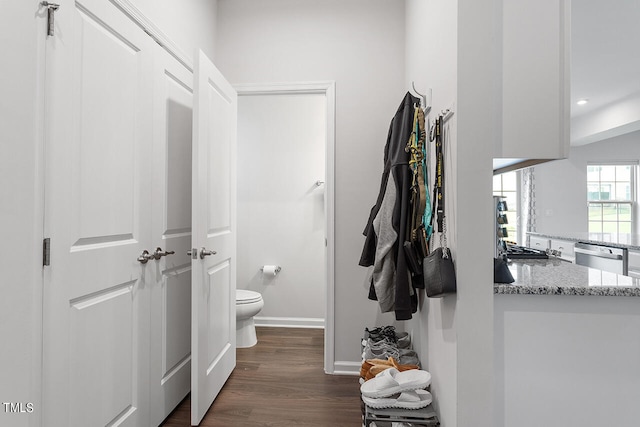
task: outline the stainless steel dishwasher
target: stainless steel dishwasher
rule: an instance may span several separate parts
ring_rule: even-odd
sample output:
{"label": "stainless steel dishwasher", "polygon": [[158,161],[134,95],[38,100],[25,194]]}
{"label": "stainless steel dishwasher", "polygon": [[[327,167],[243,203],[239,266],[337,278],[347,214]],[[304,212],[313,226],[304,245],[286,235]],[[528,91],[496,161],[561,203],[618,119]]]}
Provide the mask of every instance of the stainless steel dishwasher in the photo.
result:
{"label": "stainless steel dishwasher", "polygon": [[581,242],[575,243],[575,263],[581,265],[606,271],[624,275],[628,275],[628,256],[627,249],[587,243]]}

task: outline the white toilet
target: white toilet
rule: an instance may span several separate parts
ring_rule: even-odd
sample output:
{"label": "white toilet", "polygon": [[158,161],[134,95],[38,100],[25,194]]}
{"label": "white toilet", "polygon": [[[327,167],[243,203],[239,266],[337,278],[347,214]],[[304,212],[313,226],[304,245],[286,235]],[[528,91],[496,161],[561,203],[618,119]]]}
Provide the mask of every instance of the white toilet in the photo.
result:
{"label": "white toilet", "polygon": [[248,290],[236,289],[236,348],[245,348],[254,346],[257,343],[257,339],[254,320],[254,316],[258,314],[264,306],[264,302],[260,293]]}

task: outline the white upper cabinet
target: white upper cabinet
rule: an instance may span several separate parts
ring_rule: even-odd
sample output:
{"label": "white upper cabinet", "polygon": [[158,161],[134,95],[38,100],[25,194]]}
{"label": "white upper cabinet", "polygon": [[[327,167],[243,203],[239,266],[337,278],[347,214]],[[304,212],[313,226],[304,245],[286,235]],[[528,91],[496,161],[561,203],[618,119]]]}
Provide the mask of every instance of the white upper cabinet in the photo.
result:
{"label": "white upper cabinet", "polygon": [[496,143],[494,158],[543,159],[567,158],[569,152],[570,104],[570,5],[568,0],[504,0],[502,4],[502,20],[503,24],[502,41],[502,94],[502,139]]}

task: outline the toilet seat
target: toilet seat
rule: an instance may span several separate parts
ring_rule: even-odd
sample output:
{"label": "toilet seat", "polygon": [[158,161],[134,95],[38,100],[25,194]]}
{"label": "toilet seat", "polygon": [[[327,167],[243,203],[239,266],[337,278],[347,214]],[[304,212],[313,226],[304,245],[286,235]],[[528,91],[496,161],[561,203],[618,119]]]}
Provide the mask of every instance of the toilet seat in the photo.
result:
{"label": "toilet seat", "polygon": [[262,300],[262,295],[257,292],[248,290],[236,289],[236,305],[249,304],[254,303]]}

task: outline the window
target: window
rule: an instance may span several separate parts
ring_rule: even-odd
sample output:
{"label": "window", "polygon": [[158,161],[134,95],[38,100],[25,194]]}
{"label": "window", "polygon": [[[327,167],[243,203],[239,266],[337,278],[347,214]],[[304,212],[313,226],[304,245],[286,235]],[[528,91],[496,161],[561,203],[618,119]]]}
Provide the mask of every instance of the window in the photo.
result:
{"label": "window", "polygon": [[508,209],[506,213],[508,223],[506,225],[508,236],[504,240],[515,242],[518,240],[517,227],[518,190],[517,171],[513,171],[493,176],[493,196],[504,196]]}
{"label": "window", "polygon": [[613,234],[626,233],[632,233],[634,194],[635,165],[627,164],[606,164],[602,165],[588,165],[587,170],[588,227],[589,233],[609,233]]}

